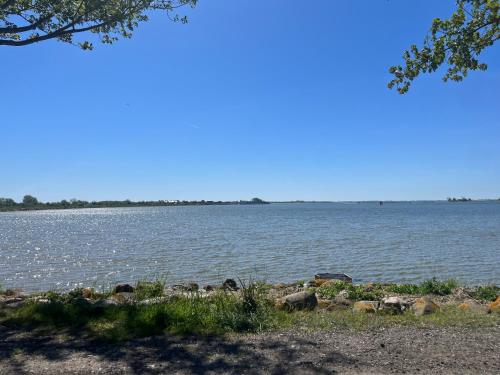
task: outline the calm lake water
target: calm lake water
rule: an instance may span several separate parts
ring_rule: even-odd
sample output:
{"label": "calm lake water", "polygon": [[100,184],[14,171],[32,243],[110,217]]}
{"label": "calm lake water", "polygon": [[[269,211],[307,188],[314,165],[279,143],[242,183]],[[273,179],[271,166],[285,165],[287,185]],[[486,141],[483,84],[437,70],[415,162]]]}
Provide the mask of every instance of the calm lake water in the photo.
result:
{"label": "calm lake water", "polygon": [[284,282],[310,278],[317,272],[339,271],[352,275],[355,282],[377,281],[416,282],[434,276],[441,278],[452,277],[471,284],[488,283],[500,284],[500,203],[481,203],[413,202],[409,203],[387,203],[382,206],[372,203],[325,203],[279,204],[248,206],[202,206],[63,210],[28,212],[0,213],[0,283],[5,287],[15,287],[30,291],[53,289],[69,289],[79,285],[105,287],[117,282],[127,282],[162,277],[169,282],[195,281],[202,284],[220,282],[229,277],[261,279],[271,282]]}

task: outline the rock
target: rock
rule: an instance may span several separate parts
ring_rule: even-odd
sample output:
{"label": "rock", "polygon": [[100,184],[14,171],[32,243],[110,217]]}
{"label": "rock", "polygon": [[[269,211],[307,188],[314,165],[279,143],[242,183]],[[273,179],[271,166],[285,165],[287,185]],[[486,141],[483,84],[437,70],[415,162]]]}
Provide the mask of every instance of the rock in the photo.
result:
{"label": "rock", "polygon": [[121,292],[113,295],[111,298],[116,301],[120,303],[129,303],[134,301],[135,297],[134,293],[126,292]]}
{"label": "rock", "polygon": [[394,314],[400,314],[409,307],[410,303],[405,300],[399,297],[391,296],[393,297],[386,297],[382,299],[379,308],[381,311]]}
{"label": "rock", "polygon": [[335,305],[339,306],[340,307],[349,307],[353,305],[353,300],[352,302],[349,298],[349,294],[347,290],[342,290],[336,295],[333,301]]}
{"label": "rock", "polygon": [[232,279],[226,279],[223,284],[222,286],[224,290],[227,290],[234,291],[238,290],[238,287],[236,281]]}
{"label": "rock", "polygon": [[500,295],[495,301],[490,303],[488,306],[488,312],[491,313],[499,313],[500,315]]}
{"label": "rock", "polygon": [[285,296],[281,298],[276,301],[276,307],[290,311],[293,310],[310,309],[314,309],[318,304],[317,298],[315,294],[304,291]]}
{"label": "rock", "polygon": [[344,289],[337,294],[334,299],[338,302],[341,302],[345,300],[348,300],[349,296],[349,292],[348,291]]}
{"label": "rock", "polygon": [[440,309],[440,307],[430,299],[426,297],[422,297],[415,300],[414,304],[411,307],[411,308],[415,315],[420,316],[436,312]]}
{"label": "rock", "polygon": [[8,297],[1,300],[0,302],[0,306],[6,307],[9,308],[16,308],[21,306],[25,304],[26,302],[25,298],[20,297],[8,296]]}
{"label": "rock", "polygon": [[350,283],[352,283],[352,279],[353,278],[348,275],[340,273],[319,273],[315,275],[315,280],[339,280],[344,281]]}
{"label": "rock", "polygon": [[207,291],[213,291],[217,288],[211,285],[207,285],[204,287],[205,291],[209,292]]}
{"label": "rock", "polygon": [[133,293],[135,288],[128,284],[117,284],[114,290],[115,295],[117,293]]}
{"label": "rock", "polygon": [[467,299],[469,300],[466,300],[458,306],[459,309],[463,311],[476,312],[486,312],[487,308],[476,301],[471,299]]}
{"label": "rock", "polygon": [[353,308],[353,312],[358,313],[376,313],[378,309],[379,305],[379,301],[358,301],[354,303]]}
{"label": "rock", "polygon": [[21,297],[21,296],[25,297],[26,296],[25,293],[21,292],[23,291],[19,289],[6,289],[4,293],[5,296],[16,297]]}
{"label": "rock", "polygon": [[92,288],[86,287],[81,290],[81,294],[83,298],[91,298],[94,293],[94,290]]}
{"label": "rock", "polygon": [[283,289],[287,287],[287,285],[283,283],[279,283],[273,286],[275,287],[273,288],[278,289]]}

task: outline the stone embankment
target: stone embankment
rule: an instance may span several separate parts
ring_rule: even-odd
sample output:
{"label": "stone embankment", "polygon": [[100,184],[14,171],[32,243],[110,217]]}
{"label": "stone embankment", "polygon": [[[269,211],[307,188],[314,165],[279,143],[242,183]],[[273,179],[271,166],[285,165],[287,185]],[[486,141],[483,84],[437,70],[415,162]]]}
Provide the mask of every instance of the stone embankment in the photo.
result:
{"label": "stone embankment", "polygon": [[[344,274],[317,274],[313,280],[288,284],[262,285],[267,297],[273,301],[277,309],[286,311],[324,309],[329,311],[351,309],[353,313],[374,314],[380,313],[391,314],[401,314],[408,310],[417,316],[432,314],[440,310],[442,306],[452,305],[463,311],[470,311],[476,313],[500,313],[500,295],[493,301],[475,298],[476,288],[455,287],[449,294],[432,294],[424,295],[416,293],[408,294],[391,292],[390,284],[371,283],[353,286],[351,277]],[[109,293],[100,293],[91,288],[82,288],[70,292],[71,298],[80,298],[82,302],[98,307],[115,306],[126,304],[138,304],[142,305],[168,303],[172,298],[191,297],[207,298],[222,290],[237,295],[241,295],[241,289],[235,279],[227,279],[220,285],[209,285],[202,287],[193,282],[166,286],[156,283],[138,283],[135,287],[129,284],[118,284]],[[30,295],[18,290],[6,290],[0,297],[0,308],[17,308],[28,302],[47,303],[51,302],[50,293],[43,293]],[[154,296],[145,298],[141,290],[154,288],[156,284],[162,287]]]}

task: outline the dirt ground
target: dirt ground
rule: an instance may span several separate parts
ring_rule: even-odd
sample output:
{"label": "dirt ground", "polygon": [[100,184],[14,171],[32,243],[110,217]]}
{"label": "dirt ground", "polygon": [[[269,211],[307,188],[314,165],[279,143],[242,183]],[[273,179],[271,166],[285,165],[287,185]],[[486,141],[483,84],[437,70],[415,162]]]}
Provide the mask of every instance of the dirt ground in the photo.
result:
{"label": "dirt ground", "polygon": [[13,331],[0,326],[0,374],[212,374],[392,374],[396,373],[417,374],[500,374],[500,327],[482,328],[445,327],[440,328],[395,327],[365,331],[341,329],[325,332],[296,332],[292,331],[222,337],[183,337],[167,335],[135,340],[120,344],[98,341],[72,333],[50,335],[37,332],[25,332]]}

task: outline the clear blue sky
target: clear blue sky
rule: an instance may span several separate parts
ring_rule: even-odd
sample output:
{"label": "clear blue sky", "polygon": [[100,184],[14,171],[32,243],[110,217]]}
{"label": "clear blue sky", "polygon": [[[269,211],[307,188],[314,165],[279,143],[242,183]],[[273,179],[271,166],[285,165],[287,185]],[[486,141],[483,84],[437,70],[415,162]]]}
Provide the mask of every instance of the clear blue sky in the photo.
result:
{"label": "clear blue sky", "polygon": [[486,73],[472,73],[462,84],[442,83],[440,74],[418,78],[409,94],[402,96],[386,88],[389,66],[400,62],[402,51],[413,43],[420,44],[434,17],[448,17],[455,1],[368,0],[362,1],[323,0],[310,3],[296,0],[251,1],[200,0],[187,25],[169,23],[164,14],[156,14],[149,23],[141,25],[131,40],[121,40],[112,46],[98,44],[92,53],[56,41],[20,48],[0,47],[2,73],[0,105],[0,196],[21,199],[24,194],[32,194],[44,201],[77,198],[89,200],[112,199],[246,199],[256,196],[271,200],[303,199],[308,200],[443,199],[449,196],[500,197],[500,49],[496,45],[483,55],[490,68]]}

